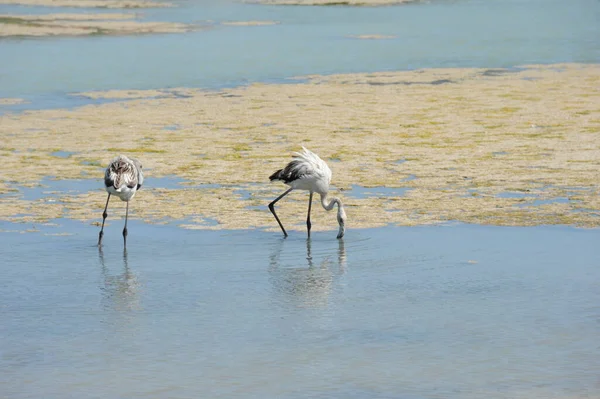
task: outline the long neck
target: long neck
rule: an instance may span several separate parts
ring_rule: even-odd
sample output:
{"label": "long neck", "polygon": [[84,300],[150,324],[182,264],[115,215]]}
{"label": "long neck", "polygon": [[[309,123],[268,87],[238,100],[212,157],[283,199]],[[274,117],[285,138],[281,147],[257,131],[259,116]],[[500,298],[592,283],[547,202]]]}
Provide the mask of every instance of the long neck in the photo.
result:
{"label": "long neck", "polygon": [[328,211],[332,210],[337,203],[338,207],[338,211],[339,213],[339,209],[343,209],[343,206],[339,198],[333,197],[329,198],[327,194],[325,193],[326,194],[321,194],[321,203],[324,209]]}
{"label": "long neck", "polygon": [[344,237],[345,229],[345,225],[346,215],[341,201],[339,198],[335,197],[328,198],[327,193],[321,195],[321,203],[323,207],[326,211],[331,211],[337,203],[338,208],[337,219],[339,226],[338,238]]}

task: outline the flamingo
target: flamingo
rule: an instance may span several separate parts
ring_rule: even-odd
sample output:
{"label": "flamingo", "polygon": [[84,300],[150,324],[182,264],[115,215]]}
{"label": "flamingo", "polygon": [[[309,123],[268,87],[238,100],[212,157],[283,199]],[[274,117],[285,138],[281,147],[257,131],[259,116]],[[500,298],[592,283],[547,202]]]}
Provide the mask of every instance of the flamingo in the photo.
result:
{"label": "flamingo", "polygon": [[141,187],[144,179],[142,171],[142,165],[137,159],[129,158],[123,155],[119,155],[111,161],[105,172],[104,181],[105,189],[108,193],[107,199],[103,214],[103,220],[101,230],[99,234],[98,246],[101,246],[102,239],[104,234],[103,230],[107,214],[107,210],[111,194],[118,196],[123,201],[127,201],[125,223],[123,231],[124,247],[126,247],[128,210],[129,202]]}
{"label": "flamingo", "polygon": [[318,193],[321,198],[321,204],[326,211],[332,210],[337,203],[338,208],[337,219],[339,226],[337,238],[340,239],[344,236],[345,230],[346,215],[341,200],[335,197],[328,199],[328,192],[332,174],[331,170],[325,162],[317,155],[304,147],[302,147],[303,151],[293,153],[295,154],[292,161],[288,163],[286,167],[275,172],[269,177],[270,181],[277,180],[284,181],[282,182],[291,187],[270,203],[268,207],[278,223],[285,237],[288,235],[277,215],[273,206],[281,199],[295,189],[305,190],[310,192],[306,225],[307,224],[308,235],[310,238],[311,225],[310,216],[313,193]]}

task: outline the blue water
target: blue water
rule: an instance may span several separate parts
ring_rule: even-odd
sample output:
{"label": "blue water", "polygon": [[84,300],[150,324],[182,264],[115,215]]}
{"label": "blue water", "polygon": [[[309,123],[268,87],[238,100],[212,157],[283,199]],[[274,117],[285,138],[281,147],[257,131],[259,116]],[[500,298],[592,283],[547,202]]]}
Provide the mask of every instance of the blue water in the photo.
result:
{"label": "blue water", "polygon": [[[310,241],[303,232],[293,232],[284,240],[279,232],[245,231],[193,231],[130,221],[127,254],[122,253],[121,221],[109,220],[102,252],[96,246],[98,227],[60,220],[52,227],[37,226],[38,233],[19,234],[30,226],[0,223],[0,238],[3,263],[0,280],[0,396],[7,398],[321,398],[503,398],[596,397],[598,392],[598,335],[600,270],[596,261],[600,231],[558,227],[514,228],[459,225],[436,227],[385,228],[349,231],[343,241],[335,240],[335,231],[314,233]],[[70,236],[46,236],[55,232],[69,232]]]}
{"label": "blue water", "polygon": [[[296,75],[444,67],[509,67],[530,63],[580,62],[596,63],[600,61],[600,3],[595,0],[512,0],[434,1],[427,3],[388,7],[306,7],[250,5],[225,0],[221,1],[179,1],[179,8],[143,10],[147,20],[193,22],[212,21],[208,30],[190,33],[120,37],[53,38],[35,39],[0,39],[0,97],[20,97],[36,102],[73,92],[110,89],[139,89],[185,87],[204,87],[211,88],[244,84],[255,81],[279,81]],[[276,20],[280,25],[264,26],[223,26],[218,23],[233,20]],[[390,40],[357,40],[348,35],[379,34],[397,36]],[[34,12],[36,8],[0,6],[0,12]],[[41,8],[44,13],[56,9]]]}

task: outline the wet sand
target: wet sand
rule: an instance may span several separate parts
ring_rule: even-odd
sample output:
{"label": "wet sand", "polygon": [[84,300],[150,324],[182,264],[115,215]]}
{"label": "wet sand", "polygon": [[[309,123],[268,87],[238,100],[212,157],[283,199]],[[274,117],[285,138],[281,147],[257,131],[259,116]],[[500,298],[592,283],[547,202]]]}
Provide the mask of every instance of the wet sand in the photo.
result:
{"label": "wet sand", "polygon": [[[268,183],[268,176],[289,161],[291,152],[305,145],[327,160],[333,172],[333,194],[341,197],[347,208],[349,228],[443,223],[449,221],[502,225],[563,224],[590,227],[600,226],[600,197],[598,193],[598,172],[600,165],[600,69],[598,65],[563,64],[512,69],[440,69],[308,77],[285,84],[258,84],[212,92],[187,88],[156,91],[113,91],[114,103],[85,106],[70,110],[31,111],[0,116],[4,182],[0,182],[0,219],[41,223],[60,216],[97,223],[106,199],[100,180],[104,166],[119,152],[141,158],[147,173],[146,187],[134,198],[129,216],[153,222],[179,219],[184,227],[206,229],[278,228],[265,205],[287,188],[282,184]],[[24,200],[18,191],[20,186],[37,186],[44,176],[56,176],[61,179],[97,179],[99,190],[45,200]],[[304,230],[307,193],[293,193],[278,204],[278,212],[288,229]],[[313,212],[313,229],[336,229],[335,212],[326,213],[317,205]],[[152,178],[174,175],[186,180],[182,188],[153,188]],[[386,194],[381,187],[405,189],[404,195]],[[372,194],[353,195],[359,187],[371,187]],[[124,203],[113,207],[113,213],[124,213]],[[81,93],[90,96],[110,97],[105,93]],[[55,156],[56,151],[70,152],[68,156]]]}
{"label": "wet sand", "polygon": [[198,29],[201,27],[188,24],[168,22],[143,22],[136,20],[140,15],[134,14],[47,14],[45,15],[0,15],[0,37],[23,36],[74,36],[97,35],[123,35],[157,33],[180,33]]}

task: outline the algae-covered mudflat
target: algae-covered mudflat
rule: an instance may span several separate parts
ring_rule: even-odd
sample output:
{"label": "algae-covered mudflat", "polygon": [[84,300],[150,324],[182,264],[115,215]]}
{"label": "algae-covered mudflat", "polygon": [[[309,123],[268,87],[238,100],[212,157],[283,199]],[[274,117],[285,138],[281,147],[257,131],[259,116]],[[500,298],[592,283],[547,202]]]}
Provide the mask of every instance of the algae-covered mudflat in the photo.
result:
{"label": "algae-covered mudflat", "polygon": [[[413,71],[302,77],[287,84],[259,84],[213,91],[183,88],[167,90],[76,94],[82,96],[115,98],[114,102],[65,110],[39,110],[0,116],[0,129],[5,179],[1,186],[0,217],[9,220],[43,222],[57,217],[97,221],[105,200],[102,191],[56,194],[51,202],[42,196],[30,200],[17,193],[20,186],[36,186],[47,176],[62,179],[97,179],[99,188],[102,169],[115,154],[123,153],[140,158],[146,170],[148,188],[135,197],[134,216],[148,221],[184,220],[187,228],[228,229],[275,227],[266,206],[285,186],[267,183],[269,174],[286,163],[292,153],[303,145],[320,154],[332,166],[334,188],[346,203],[350,228],[441,223],[449,221],[503,225],[569,224],[588,227],[600,226],[600,198],[598,194],[598,171],[600,167],[600,66],[582,64],[528,65],[512,69],[425,69]],[[282,217],[302,228],[307,197],[299,193],[280,205]],[[335,215],[317,211],[315,229],[335,228]],[[153,187],[152,179],[168,176],[184,179],[177,188]],[[403,189],[402,193],[388,193],[383,189]],[[57,151],[68,152],[68,156],[57,155]]]}

